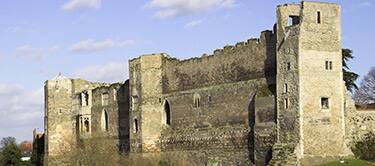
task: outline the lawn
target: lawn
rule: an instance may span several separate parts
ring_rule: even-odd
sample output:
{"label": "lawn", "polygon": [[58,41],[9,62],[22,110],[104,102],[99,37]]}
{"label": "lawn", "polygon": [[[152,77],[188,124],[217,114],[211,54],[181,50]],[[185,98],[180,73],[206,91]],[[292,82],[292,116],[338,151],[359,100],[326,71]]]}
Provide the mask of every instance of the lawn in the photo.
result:
{"label": "lawn", "polygon": [[373,163],[368,162],[363,160],[355,159],[347,159],[343,160],[345,161],[344,163],[340,163],[340,161],[334,161],[319,165],[320,166],[375,166],[375,164]]}

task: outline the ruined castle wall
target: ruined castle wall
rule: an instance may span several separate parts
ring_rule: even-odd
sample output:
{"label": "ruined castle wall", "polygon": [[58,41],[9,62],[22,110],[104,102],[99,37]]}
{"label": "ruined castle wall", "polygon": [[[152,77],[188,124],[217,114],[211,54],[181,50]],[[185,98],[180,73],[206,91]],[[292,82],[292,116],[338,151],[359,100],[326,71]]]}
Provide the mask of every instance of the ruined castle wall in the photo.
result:
{"label": "ruined castle wall", "polygon": [[45,151],[46,153],[44,161],[46,165],[60,165],[67,162],[69,159],[61,156],[70,151],[76,143],[77,133],[76,123],[77,121],[77,113],[75,109],[73,109],[73,95],[86,89],[89,89],[101,85],[96,83],[91,83],[87,81],[77,79],[77,80],[65,78],[60,77],[54,80],[47,80],[45,87],[45,109],[46,113],[45,122],[45,134],[46,132],[45,141]]}
{"label": "ruined castle wall", "polygon": [[345,119],[346,143],[348,147],[352,147],[354,143],[362,139],[364,135],[370,132],[371,132],[375,133],[375,109],[355,108],[355,104],[350,95],[346,95],[345,106]]}
{"label": "ruined castle wall", "polygon": [[213,55],[208,56],[206,55],[199,58],[194,58],[182,61],[174,59],[165,58],[163,66],[163,93],[167,93],[205,87],[209,86],[248,80],[265,77],[266,75],[275,76],[275,40],[274,42],[275,37],[271,31],[264,31],[259,39],[251,39],[246,42],[242,42],[238,43],[234,46],[227,46],[222,49],[215,50]]}
{"label": "ruined castle wall", "polygon": [[[128,86],[128,82],[124,83],[126,84],[120,83],[113,84],[109,86],[100,87],[93,90],[93,96],[92,117],[92,135],[94,139],[106,139],[111,141],[113,146],[117,146],[121,152],[125,152],[129,150],[129,111]],[[108,94],[108,105],[103,99],[103,94]]]}
{"label": "ruined castle wall", "polygon": [[[169,57],[165,54],[144,55],[129,62],[130,70],[130,125],[131,152],[149,152],[160,151],[164,153],[184,152],[189,154],[200,163],[206,163],[210,159],[230,164],[246,162],[254,151],[253,133],[252,128],[255,122],[254,99],[255,94],[258,90],[265,95],[273,95],[275,86],[275,37],[271,31],[264,31],[259,39],[252,39],[247,42],[239,43],[234,46],[227,46],[222,50],[216,50],[213,55],[181,61]],[[263,121],[272,121],[276,119],[267,117],[269,112],[266,111],[258,114]],[[166,105],[169,105],[169,114],[167,117]],[[266,102],[263,104],[275,104]],[[233,156],[228,158],[223,156]]]}

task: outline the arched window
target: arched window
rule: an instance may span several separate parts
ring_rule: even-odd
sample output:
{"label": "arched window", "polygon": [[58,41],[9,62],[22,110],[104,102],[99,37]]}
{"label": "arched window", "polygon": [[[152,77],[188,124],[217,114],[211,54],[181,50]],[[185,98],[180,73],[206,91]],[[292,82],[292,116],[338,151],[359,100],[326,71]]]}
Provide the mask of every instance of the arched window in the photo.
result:
{"label": "arched window", "polygon": [[85,119],[84,124],[86,132],[89,132],[90,131],[89,126],[89,120],[87,119]]}
{"label": "arched window", "polygon": [[102,112],[101,121],[101,125],[102,131],[108,131],[108,115],[106,110],[103,110]]}
{"label": "arched window", "polygon": [[195,93],[193,97],[193,108],[200,108],[201,103],[200,102],[200,95],[197,93]]}
{"label": "arched window", "polygon": [[169,114],[171,114],[169,102],[167,101],[166,100],[164,106],[165,120],[165,124],[170,125],[171,123],[171,115]]}

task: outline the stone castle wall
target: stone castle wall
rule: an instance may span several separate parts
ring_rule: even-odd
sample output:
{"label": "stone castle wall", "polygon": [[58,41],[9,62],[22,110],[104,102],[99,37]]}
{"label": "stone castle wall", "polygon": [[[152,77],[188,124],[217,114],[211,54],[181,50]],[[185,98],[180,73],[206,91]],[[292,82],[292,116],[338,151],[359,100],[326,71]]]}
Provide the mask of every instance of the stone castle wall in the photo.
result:
{"label": "stone castle wall", "polygon": [[45,164],[57,165],[65,160],[58,157],[62,154],[67,153],[76,145],[77,141],[77,128],[76,113],[73,108],[73,94],[83,91],[85,89],[92,89],[99,86],[104,85],[99,83],[92,83],[82,80],[73,80],[61,77],[46,81],[45,86],[45,128],[45,158],[44,160]]}
{"label": "stone castle wall", "polygon": [[186,60],[179,60],[171,58],[165,58],[163,63],[163,93],[168,93],[177,91],[181,91],[200,88],[210,86],[249,80],[269,76],[271,77],[275,75],[275,35],[270,31],[263,31],[259,39],[250,39],[245,42],[240,42],[233,46],[227,45],[222,49],[218,49],[214,51],[213,55],[205,55],[199,58],[193,58]]}
{"label": "stone castle wall", "polygon": [[352,147],[356,141],[358,141],[362,139],[364,135],[370,132],[375,133],[375,109],[373,108],[369,109],[365,108],[360,108],[362,107],[356,108],[356,107],[354,102],[349,95],[346,95],[345,106],[345,121],[346,143],[348,147]]}
{"label": "stone castle wall", "polygon": [[110,140],[108,146],[116,146],[120,152],[130,152],[128,156],[140,154],[143,156],[156,155],[164,160],[182,153],[191,161],[198,165],[240,165],[252,162],[256,165],[266,165],[272,158],[271,165],[311,165],[325,160],[350,155],[350,144],[375,127],[375,113],[366,111],[356,111],[354,104],[346,95],[342,76],[340,9],[338,5],[329,3],[303,2],[299,4],[286,4],[277,7],[277,21],[273,31],[263,31],[258,39],[252,39],[216,50],[210,55],[184,60],[175,59],[164,53],[158,54],[144,55],[129,61],[129,80],[124,83],[106,84],[92,83],[81,80],[60,78],[46,82],[46,152],[51,157],[63,154],[60,150],[69,149],[68,142],[83,143],[90,138]]}
{"label": "stone castle wall", "polygon": [[[215,50],[213,55],[185,60],[179,60],[172,58],[165,54],[145,55],[130,61],[130,95],[131,109],[130,114],[131,152],[155,152],[170,153],[183,151],[191,156],[193,160],[197,159],[200,164],[209,162],[213,160],[226,164],[243,163],[254,158],[254,147],[255,101],[254,96],[258,93],[264,96],[273,96],[275,84],[275,35],[270,31],[264,31],[259,39],[251,39],[246,42],[237,43],[236,46],[227,46],[223,49]],[[271,111],[265,110],[258,111],[257,115],[262,122],[275,122],[275,118],[268,118],[274,115],[274,106]],[[258,136],[258,141],[267,139],[274,140],[274,135]],[[166,105],[168,105],[169,114],[168,116],[169,122],[166,122]],[[264,105],[272,105],[273,97],[267,102],[263,102]],[[276,126],[264,125],[273,131]],[[199,100],[198,107],[195,100]],[[259,133],[264,132],[258,129]]]}
{"label": "stone castle wall", "polygon": [[[129,135],[127,122],[128,118],[128,84],[114,84],[94,83],[78,79],[71,79],[60,76],[52,80],[47,81],[45,85],[45,105],[46,109],[45,126],[45,154],[44,165],[69,165],[72,159],[72,155],[75,148],[79,148],[81,143],[86,139],[95,138],[103,138],[111,140],[115,146],[120,147],[125,150],[128,150]],[[109,129],[105,132],[100,128],[102,111],[108,109]],[[104,92],[111,94],[109,101],[107,106],[101,106],[101,96]],[[89,118],[88,132],[80,120],[80,117]],[[87,94],[87,100],[82,98],[83,93]]]}

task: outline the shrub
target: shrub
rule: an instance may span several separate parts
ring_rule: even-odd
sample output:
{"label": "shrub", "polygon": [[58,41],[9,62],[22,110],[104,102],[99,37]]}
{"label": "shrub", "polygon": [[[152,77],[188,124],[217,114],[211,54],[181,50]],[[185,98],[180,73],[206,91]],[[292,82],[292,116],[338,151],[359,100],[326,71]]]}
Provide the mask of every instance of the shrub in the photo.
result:
{"label": "shrub", "polygon": [[355,143],[353,148],[352,146],[352,150],[355,156],[358,158],[365,160],[371,161],[375,161],[375,134],[371,132],[365,134],[363,138],[360,140],[356,142]]}

